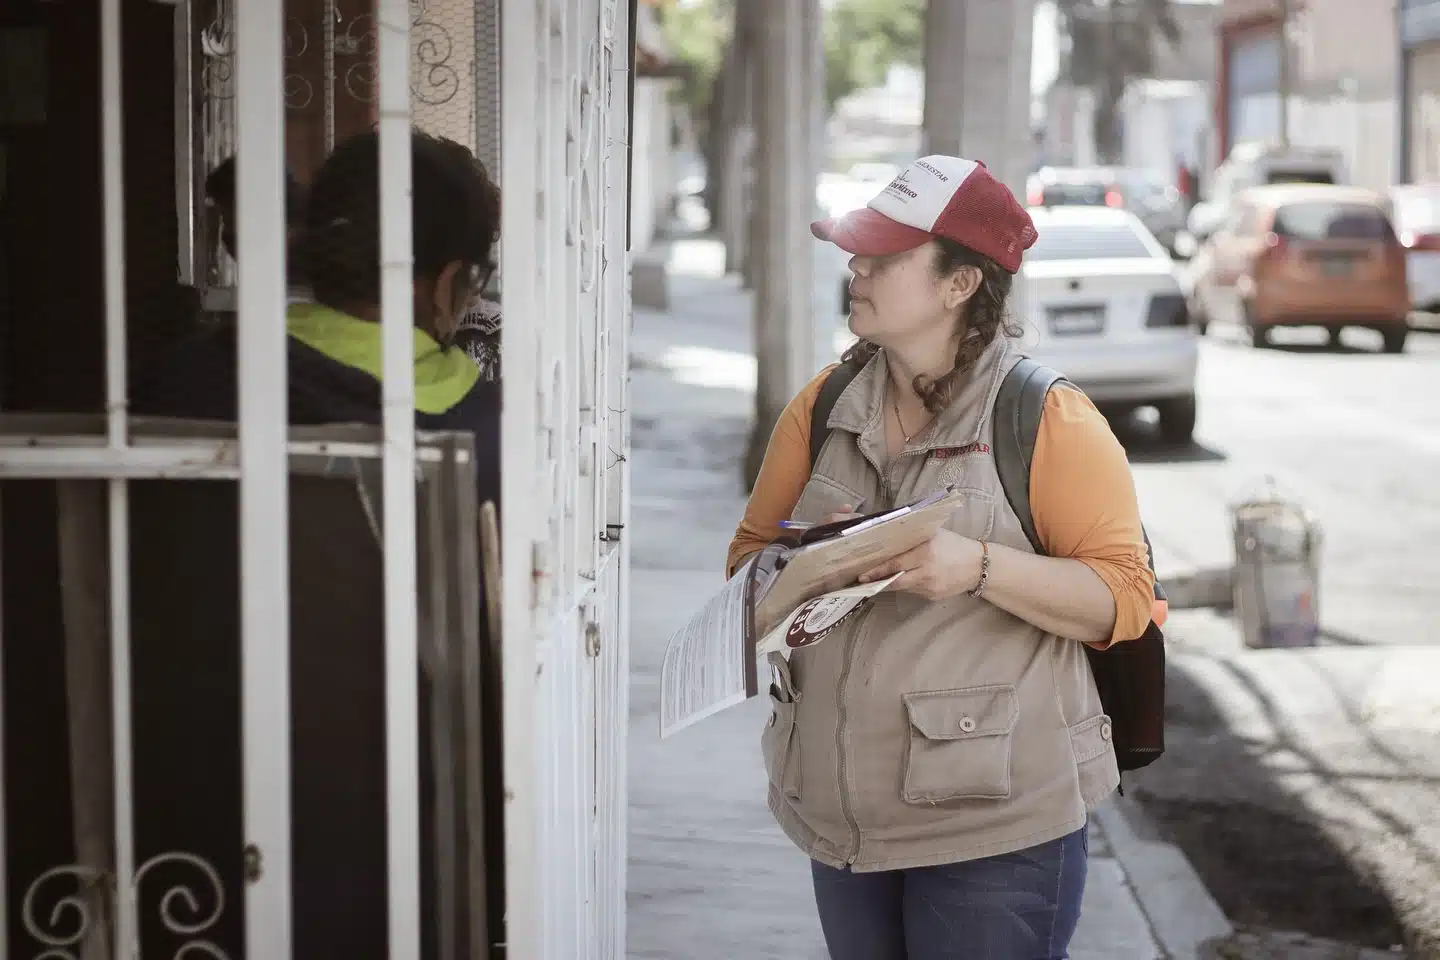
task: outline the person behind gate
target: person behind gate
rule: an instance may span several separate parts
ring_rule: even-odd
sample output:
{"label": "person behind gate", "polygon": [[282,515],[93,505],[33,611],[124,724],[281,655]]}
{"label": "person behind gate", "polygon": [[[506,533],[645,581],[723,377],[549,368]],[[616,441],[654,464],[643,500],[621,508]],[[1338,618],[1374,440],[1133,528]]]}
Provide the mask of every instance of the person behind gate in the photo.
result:
{"label": "person behind gate", "polygon": [[811,468],[811,410],[832,366],[803,389],[782,412],[729,554],[730,573],[779,533],[782,520],[812,523],[897,506],[952,485],[966,496],[935,539],[863,575],[862,580],[902,575],[865,610],[822,643],[774,659],[773,713],[763,737],[771,810],[788,836],[811,858],[816,907],[834,960],[1064,959],[1079,916],[1087,869],[1087,813],[1117,788],[1119,777],[1111,735],[1082,644],[1102,647],[1140,636],[1150,620],[1154,586],[1127,456],[1103,417],[1079,390],[1052,390],[1045,402],[1031,468],[1030,507],[1046,555],[1036,554],[1002,488],[991,451],[991,413],[1002,377],[1021,358],[1006,301],[1036,227],[1010,191],[980,163],[950,156],[917,159],[862,210],[811,225],[814,235],[852,254],[850,329],[859,339],[841,362],[860,368],[828,415],[830,431]]}

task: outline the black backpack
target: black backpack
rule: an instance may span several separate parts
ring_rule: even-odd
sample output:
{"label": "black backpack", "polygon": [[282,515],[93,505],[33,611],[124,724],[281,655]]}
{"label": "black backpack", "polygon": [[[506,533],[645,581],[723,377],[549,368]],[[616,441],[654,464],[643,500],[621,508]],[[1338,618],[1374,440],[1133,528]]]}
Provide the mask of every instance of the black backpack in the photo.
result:
{"label": "black backpack", "polygon": [[[1153,620],[1140,637],[1100,651],[1088,645],[1084,647],[1105,713],[1111,718],[1117,761],[1121,772],[1148,766],[1164,752],[1164,708],[1165,660],[1163,633]],[[1029,491],[1030,468],[1046,398],[1052,388],[1080,389],[1061,375],[1029,358],[1022,358],[1002,381],[993,412],[993,455],[1005,495],[1035,551],[1043,552],[1031,515]],[[820,388],[811,414],[810,457],[812,473],[830,430],[828,420],[837,400],[861,368],[854,363],[843,363],[834,369]],[[1155,584],[1156,600],[1166,599],[1158,579]],[[1153,553],[1146,535],[1146,545],[1153,574]]]}

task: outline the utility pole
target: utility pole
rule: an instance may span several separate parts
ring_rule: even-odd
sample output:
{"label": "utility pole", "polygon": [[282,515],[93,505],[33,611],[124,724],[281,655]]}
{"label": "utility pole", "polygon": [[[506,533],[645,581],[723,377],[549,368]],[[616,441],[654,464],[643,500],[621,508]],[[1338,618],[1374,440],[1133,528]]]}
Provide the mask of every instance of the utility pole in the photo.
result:
{"label": "utility pole", "polygon": [[[924,57],[925,83],[922,152],[953,155],[984,162],[995,177],[1005,183],[1023,204],[1033,157],[1033,143],[1030,127],[1030,93],[1034,0],[927,0]],[[1027,292],[1022,277],[1016,277],[1009,307],[1013,316],[1025,316]]]}
{"label": "utility pole", "polygon": [[1289,36],[1290,12],[1291,0],[1277,0],[1279,24],[1278,35],[1278,78],[1279,112],[1279,137],[1282,148],[1288,149],[1290,145],[1290,135],[1289,112],[1292,81],[1291,77],[1292,71]]}
{"label": "utility pole", "polygon": [[780,412],[814,372],[812,266],[810,222],[814,204],[813,125],[808,112],[819,100],[807,92],[816,72],[809,67],[814,53],[804,31],[819,28],[818,0],[747,0],[756,27],[758,67],[755,106],[757,116],[756,201],[751,248],[755,273],[754,321],[757,367],[756,415],[744,469],[747,489],[752,486]]}
{"label": "utility pole", "polygon": [[752,189],[749,180],[753,171],[755,58],[755,10],[750,3],[739,2],[732,12],[732,35],[717,83],[718,127],[711,133],[712,177],[716,182],[715,200],[717,225],[725,247],[727,272],[742,272],[747,287],[750,283],[748,245],[751,234],[749,200]]}
{"label": "utility pole", "polygon": [[922,152],[963,156],[984,163],[1022,199],[1031,158],[1030,113],[1030,74],[1034,0],[928,0],[926,11],[924,59],[925,84]]}

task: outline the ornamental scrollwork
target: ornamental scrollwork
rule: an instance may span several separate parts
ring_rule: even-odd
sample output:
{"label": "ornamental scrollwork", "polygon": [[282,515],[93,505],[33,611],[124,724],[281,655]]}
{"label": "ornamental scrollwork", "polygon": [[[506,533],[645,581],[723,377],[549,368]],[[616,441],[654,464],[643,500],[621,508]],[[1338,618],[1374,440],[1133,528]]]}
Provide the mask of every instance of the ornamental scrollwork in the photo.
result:
{"label": "ornamental scrollwork", "polygon": [[[195,938],[178,947],[173,960],[181,960],[193,956],[205,957],[211,960],[229,960],[228,955],[213,942],[197,938],[218,923],[225,909],[225,892],[219,873],[201,857],[181,852],[171,852],[153,857],[136,870],[132,885],[137,905],[140,901],[144,879],[157,867],[168,866],[190,867],[199,873],[209,888],[204,900],[200,899],[191,884],[178,882],[166,888],[159,901],[159,916],[166,930],[179,936]],[[202,903],[214,901],[209,911],[202,910]]]}
{"label": "ornamental scrollwork", "polygon": [[[427,0],[410,0],[411,79],[410,88],[413,100],[432,106],[446,104],[459,93],[461,86],[460,74],[453,64],[454,42],[448,30],[429,15]],[[347,94],[359,102],[372,103],[378,99],[377,48],[375,15],[367,13],[351,19],[337,41],[337,49],[356,60],[344,70],[341,83]]]}
{"label": "ornamental scrollwork", "polygon": [[[96,887],[108,886],[109,874],[103,870],[75,865],[64,865],[47,870],[34,880],[27,889],[22,902],[22,924],[27,934],[44,948],[32,960],[78,960],[77,947],[89,934],[93,920],[89,895]],[[44,919],[37,915],[37,904],[49,902],[54,882],[66,877],[79,888],[77,892],[57,897]]]}
{"label": "ornamental scrollwork", "polygon": [[[98,889],[112,910],[114,906],[114,876],[107,870],[77,865],[64,865],[45,871],[28,886],[22,904],[22,924],[27,934],[44,949],[31,960],[79,960],[79,950],[97,920],[92,914],[94,892]],[[225,893],[219,873],[204,859],[181,851],[154,856],[136,869],[131,886],[138,911],[144,882],[155,869],[175,867],[191,868],[199,874],[204,887],[184,881],[174,882],[161,893],[158,904],[159,918],[166,932],[188,940],[175,949],[172,960],[231,960],[224,949],[202,936],[217,923],[225,910]],[[79,889],[61,896],[55,886],[64,877]],[[48,914],[39,908],[50,903]],[[135,960],[142,960],[138,950]]]}
{"label": "ornamental scrollwork", "polygon": [[[235,96],[234,73],[235,40],[232,15],[222,4],[211,23],[200,31],[199,39],[202,62],[200,77],[201,90],[208,99],[215,101],[233,100]],[[293,16],[286,20],[284,43],[284,58],[287,64],[283,81],[284,101],[287,108],[298,109],[308,106],[314,98],[314,87],[310,80],[290,65],[301,58],[309,48],[309,33],[303,22]]]}

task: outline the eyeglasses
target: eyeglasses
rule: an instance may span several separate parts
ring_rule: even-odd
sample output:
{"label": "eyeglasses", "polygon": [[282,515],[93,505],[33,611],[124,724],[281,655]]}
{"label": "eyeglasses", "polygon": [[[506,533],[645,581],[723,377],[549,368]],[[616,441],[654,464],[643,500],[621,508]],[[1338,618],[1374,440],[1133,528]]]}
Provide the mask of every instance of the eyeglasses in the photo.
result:
{"label": "eyeglasses", "polygon": [[482,295],[488,288],[499,264],[492,262],[485,265],[476,265],[471,267],[470,274],[471,291],[474,296]]}

